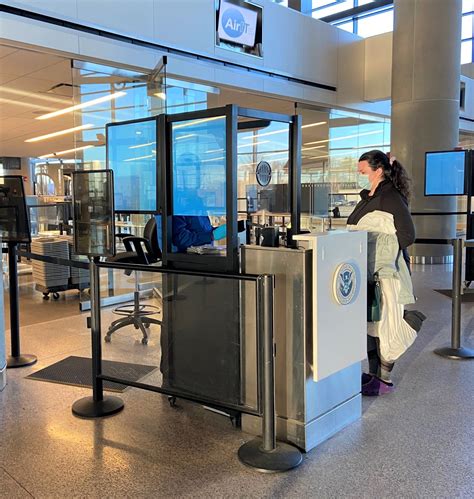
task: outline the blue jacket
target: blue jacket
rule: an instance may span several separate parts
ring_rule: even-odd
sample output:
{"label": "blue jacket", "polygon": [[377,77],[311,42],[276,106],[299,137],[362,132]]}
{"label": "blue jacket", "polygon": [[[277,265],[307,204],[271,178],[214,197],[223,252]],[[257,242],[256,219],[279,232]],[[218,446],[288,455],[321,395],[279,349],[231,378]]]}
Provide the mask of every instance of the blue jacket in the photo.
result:
{"label": "blue jacket", "polygon": [[197,246],[205,244],[210,244],[213,240],[213,228],[208,217],[206,216],[173,216],[172,221],[172,239],[173,245],[177,247],[177,252],[185,252],[188,247],[193,246]]}

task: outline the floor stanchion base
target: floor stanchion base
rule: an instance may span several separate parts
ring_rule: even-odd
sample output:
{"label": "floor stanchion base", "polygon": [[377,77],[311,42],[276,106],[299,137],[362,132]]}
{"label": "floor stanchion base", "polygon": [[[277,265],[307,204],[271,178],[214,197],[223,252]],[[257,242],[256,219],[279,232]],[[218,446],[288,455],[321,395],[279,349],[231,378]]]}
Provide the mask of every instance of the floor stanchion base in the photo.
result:
{"label": "floor stanchion base", "polygon": [[458,348],[446,347],[442,347],[444,348],[439,348],[434,350],[435,354],[448,358],[458,360],[470,359],[474,359],[474,349],[470,349],[462,347]]}
{"label": "floor stanchion base", "polygon": [[118,397],[112,396],[106,396],[100,401],[96,401],[91,397],[87,397],[77,400],[72,407],[72,411],[74,415],[83,418],[97,418],[114,415],[119,412],[124,408],[124,401]]}
{"label": "floor stanchion base", "polygon": [[33,355],[25,354],[24,355],[14,356],[9,356],[7,360],[7,368],[16,368],[29,366],[35,364],[37,361],[37,357]]}
{"label": "floor stanchion base", "polygon": [[275,450],[270,452],[263,451],[263,442],[260,437],[246,443],[239,448],[238,453],[239,460],[244,464],[261,472],[268,473],[274,473],[287,471],[296,467],[302,463],[302,454],[297,448],[289,444],[278,442]]}

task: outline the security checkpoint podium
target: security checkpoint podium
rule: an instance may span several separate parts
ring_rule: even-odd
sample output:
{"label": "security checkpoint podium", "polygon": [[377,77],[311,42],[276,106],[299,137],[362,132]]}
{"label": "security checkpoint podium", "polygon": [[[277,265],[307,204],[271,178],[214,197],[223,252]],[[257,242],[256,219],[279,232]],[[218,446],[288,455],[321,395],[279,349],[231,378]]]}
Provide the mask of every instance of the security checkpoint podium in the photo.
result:
{"label": "security checkpoint podium", "polygon": [[[295,444],[307,452],[361,416],[361,374],[360,361],[366,357],[366,285],[367,252],[366,232],[333,231],[325,233],[300,235],[293,237],[298,243],[298,249],[246,246],[242,247],[242,270],[247,273],[270,273],[275,275],[275,379],[277,426],[277,437]],[[254,393],[252,370],[254,364],[252,351],[249,347],[245,352],[247,394]],[[242,429],[258,435],[261,430],[261,419],[251,415],[242,415]],[[251,309],[253,304],[249,293],[244,301],[244,320],[251,320],[255,315]]]}

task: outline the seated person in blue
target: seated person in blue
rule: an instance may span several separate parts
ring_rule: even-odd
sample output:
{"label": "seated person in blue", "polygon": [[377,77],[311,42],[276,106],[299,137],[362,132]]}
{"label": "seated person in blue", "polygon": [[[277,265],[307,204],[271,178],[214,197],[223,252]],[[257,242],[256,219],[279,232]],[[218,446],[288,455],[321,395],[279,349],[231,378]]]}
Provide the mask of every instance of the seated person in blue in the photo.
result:
{"label": "seated person in blue", "polygon": [[179,252],[186,252],[188,247],[209,244],[226,236],[226,226],[213,227],[207,215],[208,209],[200,195],[200,191],[202,179],[201,162],[196,154],[188,152],[179,155],[175,165],[174,209],[177,214],[172,217],[172,238],[173,250]]}
{"label": "seated person in blue", "polygon": [[226,225],[221,225],[217,227],[212,227],[208,216],[190,216],[173,216],[172,223],[172,237],[173,245],[176,246],[178,252],[186,252],[186,249],[192,246],[198,246],[211,243],[212,241],[224,238],[226,234]]}

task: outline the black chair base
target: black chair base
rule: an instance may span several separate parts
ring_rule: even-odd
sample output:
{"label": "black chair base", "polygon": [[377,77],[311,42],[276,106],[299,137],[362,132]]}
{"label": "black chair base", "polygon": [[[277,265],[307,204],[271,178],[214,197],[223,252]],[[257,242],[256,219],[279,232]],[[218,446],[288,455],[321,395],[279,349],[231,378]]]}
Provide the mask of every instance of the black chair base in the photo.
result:
{"label": "black chair base", "polygon": [[123,315],[125,316],[112,322],[104,338],[107,343],[111,342],[111,335],[117,330],[127,326],[132,325],[137,329],[141,330],[143,336],[141,341],[144,345],[148,344],[149,336],[148,330],[151,324],[161,325],[163,323],[160,320],[149,317],[150,315],[158,313],[158,308],[150,305],[140,305],[139,300],[139,291],[134,291],[134,302],[132,306],[129,305],[118,307],[113,312],[119,315]]}

